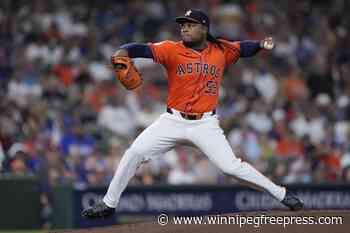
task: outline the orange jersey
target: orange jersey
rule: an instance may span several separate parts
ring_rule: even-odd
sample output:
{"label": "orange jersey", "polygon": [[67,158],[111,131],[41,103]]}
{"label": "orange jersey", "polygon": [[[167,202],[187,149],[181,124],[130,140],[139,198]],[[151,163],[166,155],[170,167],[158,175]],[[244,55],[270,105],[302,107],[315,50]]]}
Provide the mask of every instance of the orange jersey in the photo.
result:
{"label": "orange jersey", "polygon": [[161,64],[166,68],[168,77],[168,98],[167,103],[168,107],[173,108],[179,111],[189,113],[201,113],[213,111],[218,106],[219,90],[226,65],[235,64],[240,56],[240,44],[237,42],[230,42],[225,40],[221,40],[223,49],[219,48],[215,43],[208,42],[208,47],[200,52],[184,46],[182,41],[176,42],[167,40],[162,42],[149,44],[153,54],[154,61]]}

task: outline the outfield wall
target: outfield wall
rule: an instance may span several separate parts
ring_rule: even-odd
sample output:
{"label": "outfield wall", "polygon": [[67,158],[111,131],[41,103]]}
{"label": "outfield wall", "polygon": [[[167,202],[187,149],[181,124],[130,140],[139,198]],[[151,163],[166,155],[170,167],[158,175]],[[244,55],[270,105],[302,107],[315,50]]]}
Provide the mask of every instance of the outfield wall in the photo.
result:
{"label": "outfield wall", "polygon": [[0,175],[0,229],[36,229],[40,228],[41,221],[40,214],[40,188],[38,180],[34,177],[26,176],[14,176]]}
{"label": "outfield wall", "polygon": [[[88,221],[80,216],[81,211],[95,202],[101,199],[106,191],[106,187],[91,187],[84,189],[75,189],[66,185],[65,187],[59,187],[55,199],[54,228],[76,228],[96,226],[105,226],[123,222],[133,219],[146,219],[164,213],[171,215],[201,215],[231,213],[234,212],[264,210],[281,210],[286,208],[266,193],[255,191],[245,187],[239,186],[154,186],[128,187],[122,196],[120,203],[118,207],[116,216],[110,219],[101,221]],[[300,198],[304,200],[306,209],[330,209],[339,210],[350,209],[350,185],[293,185],[288,188],[297,194]]]}

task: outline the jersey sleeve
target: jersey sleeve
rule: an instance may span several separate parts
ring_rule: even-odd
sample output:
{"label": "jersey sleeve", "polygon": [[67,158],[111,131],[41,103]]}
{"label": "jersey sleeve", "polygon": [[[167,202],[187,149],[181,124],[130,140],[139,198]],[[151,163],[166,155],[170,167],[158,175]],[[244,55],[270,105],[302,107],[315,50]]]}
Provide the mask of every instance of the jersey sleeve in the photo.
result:
{"label": "jersey sleeve", "polygon": [[240,47],[240,43],[238,42],[233,42],[224,40],[220,41],[223,43],[224,47],[224,52],[226,64],[227,65],[233,64],[237,62],[241,54]]}
{"label": "jersey sleeve", "polygon": [[167,66],[171,63],[171,56],[173,49],[174,51],[175,46],[174,42],[166,40],[166,41],[159,42],[155,43],[150,43],[148,44],[153,54],[153,60],[158,63]]}

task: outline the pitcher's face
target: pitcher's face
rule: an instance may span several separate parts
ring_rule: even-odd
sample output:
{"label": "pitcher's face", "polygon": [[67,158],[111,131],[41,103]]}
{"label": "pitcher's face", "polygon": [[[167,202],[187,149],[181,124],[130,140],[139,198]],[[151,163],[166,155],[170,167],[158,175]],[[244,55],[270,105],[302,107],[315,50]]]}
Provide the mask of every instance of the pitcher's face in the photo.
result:
{"label": "pitcher's face", "polygon": [[181,24],[181,34],[182,40],[186,43],[195,43],[202,42],[206,37],[207,32],[207,28],[203,25],[198,23],[188,22],[184,22],[186,23]]}

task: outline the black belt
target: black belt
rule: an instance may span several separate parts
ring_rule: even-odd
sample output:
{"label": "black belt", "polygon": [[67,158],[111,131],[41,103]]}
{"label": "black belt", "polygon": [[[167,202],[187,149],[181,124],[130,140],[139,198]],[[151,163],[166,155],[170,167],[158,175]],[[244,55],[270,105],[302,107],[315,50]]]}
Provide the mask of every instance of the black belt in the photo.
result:
{"label": "black belt", "polygon": [[[184,119],[191,120],[198,120],[202,118],[204,114],[202,113],[188,113],[180,112],[180,114]],[[173,112],[171,108],[167,107],[167,111],[168,113],[173,114]],[[215,115],[216,113],[216,109],[213,110],[211,115]]]}

